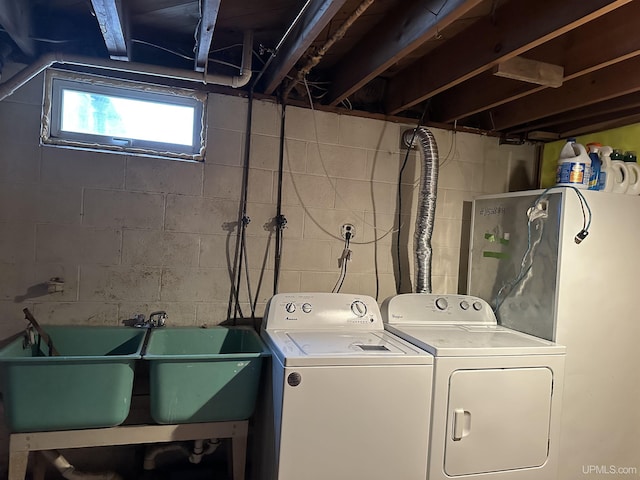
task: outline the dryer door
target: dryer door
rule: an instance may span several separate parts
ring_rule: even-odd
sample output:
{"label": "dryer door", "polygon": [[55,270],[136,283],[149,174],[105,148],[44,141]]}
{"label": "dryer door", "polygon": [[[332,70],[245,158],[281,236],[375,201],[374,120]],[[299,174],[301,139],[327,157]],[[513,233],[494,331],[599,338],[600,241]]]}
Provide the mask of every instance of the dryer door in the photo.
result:
{"label": "dryer door", "polygon": [[451,476],[467,475],[535,467],[543,465],[547,461],[549,436],[553,373],[547,367],[471,370],[458,370],[453,372],[450,378],[446,448],[444,463],[445,472]]}

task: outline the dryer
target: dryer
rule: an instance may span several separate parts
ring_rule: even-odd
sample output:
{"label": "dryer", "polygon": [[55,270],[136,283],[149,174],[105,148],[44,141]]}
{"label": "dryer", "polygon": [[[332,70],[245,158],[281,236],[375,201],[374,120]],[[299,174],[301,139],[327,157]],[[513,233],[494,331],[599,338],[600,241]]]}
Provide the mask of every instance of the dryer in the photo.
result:
{"label": "dryer", "polygon": [[382,310],[386,329],[434,355],[434,381],[428,473],[429,480],[473,479],[550,480],[557,478],[559,433],[565,354],[563,346],[499,326],[489,305],[479,298],[459,295],[404,294],[384,300]]}
{"label": "dryer", "polygon": [[391,478],[406,480],[425,480],[427,473],[427,456],[432,384],[433,357],[410,343],[384,330],[380,309],[373,298],[361,295],[318,293],[276,294],[268,303],[261,335],[272,351],[273,398],[276,453],[276,479],[281,480],[387,480]]}

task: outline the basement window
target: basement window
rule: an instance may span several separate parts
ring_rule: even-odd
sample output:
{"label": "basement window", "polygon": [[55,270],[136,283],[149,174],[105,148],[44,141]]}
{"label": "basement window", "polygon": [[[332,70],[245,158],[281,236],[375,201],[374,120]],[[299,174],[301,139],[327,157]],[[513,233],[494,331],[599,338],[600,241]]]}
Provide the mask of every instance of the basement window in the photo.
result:
{"label": "basement window", "polygon": [[201,161],[204,157],[205,143],[206,94],[183,89],[158,86],[81,74],[48,70],[47,73],[41,139],[43,144],[132,154],[157,156]]}

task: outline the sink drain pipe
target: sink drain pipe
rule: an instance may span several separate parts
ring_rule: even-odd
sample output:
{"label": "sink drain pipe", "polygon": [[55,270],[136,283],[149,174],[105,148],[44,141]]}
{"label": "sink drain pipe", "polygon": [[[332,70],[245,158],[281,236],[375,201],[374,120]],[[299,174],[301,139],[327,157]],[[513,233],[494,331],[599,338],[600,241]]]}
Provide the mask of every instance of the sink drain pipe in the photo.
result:
{"label": "sink drain pipe", "polygon": [[121,476],[114,472],[96,473],[87,473],[76,471],[74,466],[69,463],[65,457],[55,450],[46,450],[40,452],[44,457],[51,462],[63,477],[68,480],[123,480]]}
{"label": "sink drain pipe", "polygon": [[146,472],[157,469],[156,459],[166,453],[173,452],[177,452],[181,453],[188,458],[189,462],[193,464],[199,464],[204,456],[214,453],[220,444],[220,439],[194,440],[193,450],[191,450],[183,443],[174,443],[149,446],[145,451],[143,467]]}

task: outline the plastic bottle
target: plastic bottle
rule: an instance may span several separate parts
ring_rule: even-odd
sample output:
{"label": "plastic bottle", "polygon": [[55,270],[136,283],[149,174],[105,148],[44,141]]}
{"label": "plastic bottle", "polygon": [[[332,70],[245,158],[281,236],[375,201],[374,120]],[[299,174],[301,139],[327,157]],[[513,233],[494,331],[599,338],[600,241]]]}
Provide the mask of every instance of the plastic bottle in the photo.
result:
{"label": "plastic bottle", "polygon": [[635,151],[626,151],[624,154],[624,158],[622,159],[626,162],[638,163],[637,162],[637,157]]}
{"label": "plastic bottle", "polygon": [[607,179],[607,171],[602,168],[602,162],[600,159],[600,148],[602,145],[589,144],[589,157],[591,157],[591,174],[589,178],[589,190],[604,190],[604,187],[600,189],[600,185],[606,183]]}
{"label": "plastic bottle", "polygon": [[556,185],[563,186],[570,186],[588,190],[591,172],[591,159],[583,145],[576,143],[574,138],[569,138],[562,150],[559,157],[558,162],[556,178]]}
{"label": "plastic bottle", "polygon": [[614,161],[618,160],[623,161],[624,157],[621,150],[619,149],[614,149],[612,153],[610,154],[610,158],[613,162]]}
{"label": "plastic bottle", "polygon": [[598,180],[598,190],[607,192],[611,192],[613,189],[613,184],[615,181],[610,155],[613,151],[612,147],[606,146],[599,147],[599,155],[601,163],[600,170],[600,174]]}

